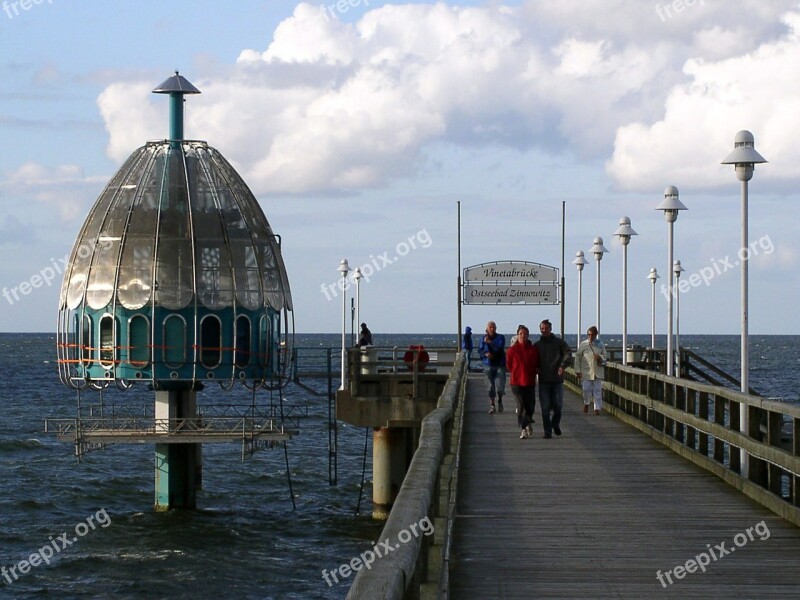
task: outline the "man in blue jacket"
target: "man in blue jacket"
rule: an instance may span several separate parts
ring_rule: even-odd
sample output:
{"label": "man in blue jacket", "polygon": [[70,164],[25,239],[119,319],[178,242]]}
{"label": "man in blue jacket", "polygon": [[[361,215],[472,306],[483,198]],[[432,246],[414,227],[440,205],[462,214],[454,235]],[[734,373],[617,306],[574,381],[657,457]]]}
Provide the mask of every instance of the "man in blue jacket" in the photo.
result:
{"label": "man in blue jacket", "polygon": [[479,351],[484,367],[484,371],[489,383],[489,395],[490,405],[489,414],[493,414],[495,410],[495,397],[497,397],[497,411],[503,412],[502,398],[505,391],[506,360],[505,355],[505,339],[503,335],[496,332],[496,325],[495,321],[488,321],[486,332],[479,347]]}
{"label": "man in blue jacket", "polygon": [[565,368],[569,366],[571,359],[571,351],[569,346],[563,339],[556,336],[552,333],[552,324],[546,319],[540,323],[540,339],[534,344],[539,352],[539,395],[545,439],[552,438],[552,434],[561,435],[560,423],[563,403],[563,373]]}

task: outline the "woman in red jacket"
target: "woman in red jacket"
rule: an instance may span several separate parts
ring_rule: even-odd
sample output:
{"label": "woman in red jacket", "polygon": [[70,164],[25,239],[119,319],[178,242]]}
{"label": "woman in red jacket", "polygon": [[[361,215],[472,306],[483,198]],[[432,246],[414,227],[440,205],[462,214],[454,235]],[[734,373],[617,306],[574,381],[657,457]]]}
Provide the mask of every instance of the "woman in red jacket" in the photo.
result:
{"label": "woman in red jacket", "polygon": [[539,351],[529,340],[529,329],[524,325],[518,325],[516,342],[507,350],[506,361],[507,370],[510,375],[510,386],[517,403],[517,413],[518,423],[521,430],[520,439],[529,438],[532,434],[533,415],[535,410],[535,390],[537,373],[539,366]]}

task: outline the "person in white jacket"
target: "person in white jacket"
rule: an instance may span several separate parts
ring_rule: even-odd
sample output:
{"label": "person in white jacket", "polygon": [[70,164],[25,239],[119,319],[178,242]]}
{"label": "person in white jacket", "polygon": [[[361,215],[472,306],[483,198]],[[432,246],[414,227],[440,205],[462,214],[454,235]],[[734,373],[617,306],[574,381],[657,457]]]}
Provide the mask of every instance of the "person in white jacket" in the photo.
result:
{"label": "person in white jacket", "polygon": [[583,412],[588,414],[590,401],[594,400],[594,409],[595,415],[600,415],[602,408],[602,382],[604,378],[604,367],[607,357],[606,350],[603,342],[597,339],[598,331],[597,326],[591,326],[587,331],[587,339],[581,341],[575,355],[575,371],[581,383],[583,394],[584,405]]}

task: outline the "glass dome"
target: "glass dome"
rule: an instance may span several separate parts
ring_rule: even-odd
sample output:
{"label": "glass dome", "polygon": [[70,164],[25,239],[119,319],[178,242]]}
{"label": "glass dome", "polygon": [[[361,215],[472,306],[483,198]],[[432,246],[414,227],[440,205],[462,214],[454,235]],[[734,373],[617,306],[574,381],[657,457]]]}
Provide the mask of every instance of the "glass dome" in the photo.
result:
{"label": "glass dome", "polygon": [[[67,267],[60,295],[59,354],[63,381],[131,378],[155,380],[165,377],[174,380],[212,378],[229,368],[230,378],[256,379],[265,377],[267,359],[280,327],[280,313],[292,310],[290,288],[278,241],[252,192],[226,159],[203,141],[152,141],[135,151],[109,182],[90,212],[78,236]],[[177,351],[175,339],[166,339],[175,326],[166,320],[175,314],[184,321],[181,352]],[[212,314],[212,332],[207,335],[200,323]],[[208,347],[218,354],[219,360],[206,360]],[[137,315],[146,319],[131,326]],[[261,357],[245,361],[244,354]],[[165,373],[159,373],[158,365],[166,365]]]}

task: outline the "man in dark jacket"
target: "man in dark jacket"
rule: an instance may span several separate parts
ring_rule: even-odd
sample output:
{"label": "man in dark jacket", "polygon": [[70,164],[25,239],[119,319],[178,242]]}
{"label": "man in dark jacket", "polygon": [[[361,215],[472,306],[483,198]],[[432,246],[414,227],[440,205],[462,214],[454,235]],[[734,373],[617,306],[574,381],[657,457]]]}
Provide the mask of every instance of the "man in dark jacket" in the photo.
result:
{"label": "man in dark jacket", "polygon": [[552,332],[552,324],[546,319],[540,323],[540,339],[534,344],[539,352],[539,394],[544,432],[544,438],[552,438],[552,434],[561,435],[560,423],[563,403],[563,373],[565,368],[569,366],[571,359],[571,351],[569,345],[561,338],[555,336]]}

